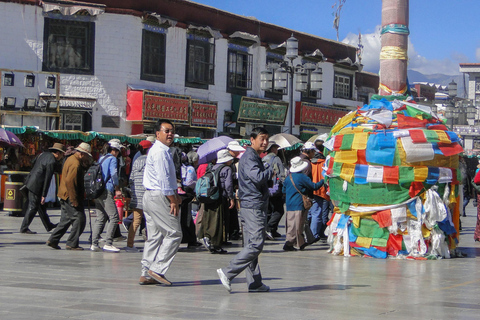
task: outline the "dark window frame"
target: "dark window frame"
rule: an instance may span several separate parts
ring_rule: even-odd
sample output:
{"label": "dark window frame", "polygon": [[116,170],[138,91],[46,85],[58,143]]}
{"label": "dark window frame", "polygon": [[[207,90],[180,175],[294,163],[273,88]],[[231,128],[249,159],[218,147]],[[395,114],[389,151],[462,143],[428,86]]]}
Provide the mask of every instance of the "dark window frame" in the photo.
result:
{"label": "dark window frame", "polygon": [[[154,82],[165,83],[166,53],[166,34],[143,29],[142,32],[142,40],[141,63],[141,72],[140,79]],[[158,73],[153,72],[155,62],[154,59],[158,59],[156,67],[159,71]],[[153,51],[158,50],[158,53]]]}
{"label": "dark window frame", "polygon": [[[348,99],[348,100],[352,99],[352,92],[353,76],[348,74],[338,72],[334,72],[334,98]],[[345,82],[341,82],[337,81],[337,76],[340,80],[340,78],[345,79],[349,79],[348,89],[347,90],[340,88],[341,86],[345,87]],[[346,91],[346,96],[345,94]]]}
{"label": "dark window frame", "polygon": [[[265,97],[268,98],[276,100],[281,100],[283,99],[283,95],[286,95],[288,89],[283,90],[281,89],[274,89],[273,85],[274,85],[275,70],[272,70],[272,88],[269,90],[265,90]],[[280,64],[284,62],[284,60],[275,57],[271,57],[267,56],[266,59],[266,65],[273,63]]]}
{"label": "dark window frame", "polygon": [[[91,21],[83,21],[71,19],[61,19],[45,17],[44,20],[44,41],[43,52],[42,71],[72,74],[79,74],[94,75],[95,39],[95,23]],[[51,50],[54,50],[53,46],[61,41],[49,41],[49,38],[56,35],[51,30],[56,27],[59,28],[63,27],[67,28],[65,34],[63,35],[65,43],[72,43],[72,40],[81,40],[83,37],[75,37],[72,33],[74,28],[85,28],[84,43],[77,43],[77,47],[85,46],[84,53],[82,57],[84,61],[82,62],[83,66],[79,67],[60,67],[52,66],[53,60]],[[59,32],[56,37],[61,38],[62,36]]]}
{"label": "dark window frame", "polygon": [[[247,52],[233,49],[228,49],[227,70],[227,92],[232,92],[236,90],[252,90],[253,68],[253,55]],[[239,61],[241,65],[241,70],[238,70],[239,66]]]}
{"label": "dark window frame", "polygon": [[215,59],[215,43],[210,43],[212,42],[196,39],[187,39],[186,52],[186,61],[185,84],[187,87],[191,87],[203,89],[208,89],[208,85],[214,85]]}

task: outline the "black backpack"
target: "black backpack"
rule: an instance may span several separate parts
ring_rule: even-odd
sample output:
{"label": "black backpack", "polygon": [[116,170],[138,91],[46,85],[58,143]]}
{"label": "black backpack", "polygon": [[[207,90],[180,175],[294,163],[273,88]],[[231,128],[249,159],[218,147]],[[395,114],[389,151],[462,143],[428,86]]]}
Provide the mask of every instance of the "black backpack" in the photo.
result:
{"label": "black backpack", "polygon": [[86,197],[87,200],[92,200],[98,198],[104,191],[106,187],[106,183],[110,177],[109,177],[104,181],[103,177],[101,163],[111,156],[107,155],[98,163],[94,162],[87,171],[84,176],[84,182]]}
{"label": "black backpack", "polygon": [[208,167],[205,174],[201,178],[197,180],[195,187],[196,198],[199,202],[204,203],[211,203],[218,202],[220,198],[221,188],[219,178],[220,171],[227,165],[220,165],[216,170],[212,170]]}

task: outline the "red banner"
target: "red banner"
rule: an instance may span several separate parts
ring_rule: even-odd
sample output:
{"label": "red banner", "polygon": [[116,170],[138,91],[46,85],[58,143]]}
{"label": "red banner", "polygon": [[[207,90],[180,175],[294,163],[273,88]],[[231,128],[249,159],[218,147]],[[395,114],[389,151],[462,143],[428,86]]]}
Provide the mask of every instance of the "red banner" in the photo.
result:
{"label": "red banner", "polygon": [[144,94],[144,107],[143,118],[151,120],[164,119],[168,119],[174,122],[188,123],[189,119],[188,109],[190,101],[189,97],[180,96],[165,94],[156,94],[145,91]]}
{"label": "red banner", "polygon": [[192,100],[191,121],[191,127],[200,127],[217,128],[217,104],[212,102],[197,100]]}
{"label": "red banner", "polygon": [[342,117],[346,115],[350,111],[342,108],[340,108],[323,106],[304,102],[298,103],[297,101],[297,108],[300,107],[300,125],[313,125],[332,126]]}

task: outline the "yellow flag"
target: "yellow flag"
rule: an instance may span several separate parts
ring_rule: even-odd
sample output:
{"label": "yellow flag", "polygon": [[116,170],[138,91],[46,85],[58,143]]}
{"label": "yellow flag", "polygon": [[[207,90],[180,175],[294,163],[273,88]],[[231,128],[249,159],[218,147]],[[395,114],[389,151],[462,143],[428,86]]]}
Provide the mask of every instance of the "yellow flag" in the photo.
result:
{"label": "yellow flag", "polygon": [[352,177],[353,178],[355,170],[355,164],[345,163],[344,163],[341,170],[340,177],[341,178],[346,181],[351,182]]}
{"label": "yellow flag", "polygon": [[414,181],[417,182],[423,182],[427,179],[428,175],[428,167],[415,167],[414,170]]}
{"label": "yellow flag", "polygon": [[365,132],[360,132],[362,133],[356,133],[352,144],[352,149],[363,150],[365,150],[366,149],[369,133]]}

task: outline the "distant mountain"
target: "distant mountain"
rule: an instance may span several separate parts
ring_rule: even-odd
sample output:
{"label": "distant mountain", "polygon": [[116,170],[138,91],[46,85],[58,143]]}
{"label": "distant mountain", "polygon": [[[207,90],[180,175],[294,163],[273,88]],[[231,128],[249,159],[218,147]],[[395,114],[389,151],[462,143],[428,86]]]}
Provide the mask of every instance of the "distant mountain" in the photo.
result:
{"label": "distant mountain", "polygon": [[[424,82],[433,83],[441,85],[448,85],[453,79],[457,84],[457,91],[459,97],[467,97],[464,89],[465,88],[463,75],[461,74],[454,76],[441,74],[425,75],[419,72],[412,70],[407,71],[408,82],[411,84],[415,82]],[[465,81],[468,81],[468,77],[467,79]]]}

